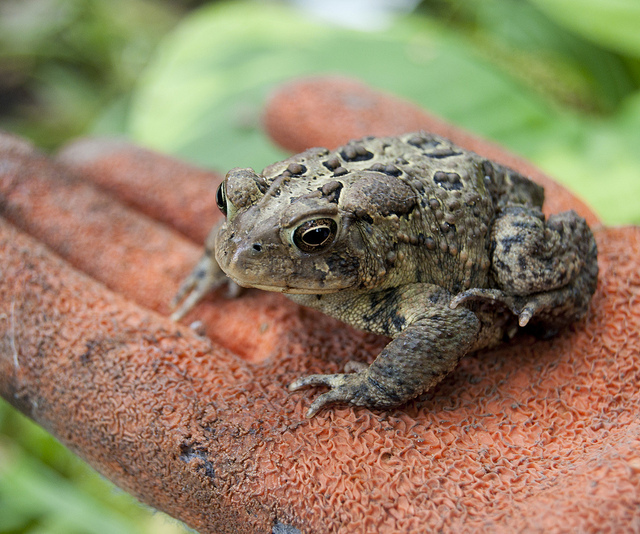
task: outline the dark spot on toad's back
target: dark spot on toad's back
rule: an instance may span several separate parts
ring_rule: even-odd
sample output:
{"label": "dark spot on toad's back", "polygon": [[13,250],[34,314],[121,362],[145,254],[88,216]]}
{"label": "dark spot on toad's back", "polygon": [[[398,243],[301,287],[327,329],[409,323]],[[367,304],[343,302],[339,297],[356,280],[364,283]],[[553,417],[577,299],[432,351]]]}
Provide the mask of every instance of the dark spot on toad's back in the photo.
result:
{"label": "dark spot on toad's back", "polygon": [[307,170],[307,169],[304,165],[297,163],[292,163],[287,167],[287,171],[293,175],[300,175],[304,174]]}
{"label": "dark spot on toad's back", "polygon": [[346,145],[340,153],[341,156],[344,161],[358,162],[359,161],[365,161],[373,158],[373,153],[369,151],[361,145]]}
{"label": "dark spot on toad's back", "polygon": [[444,189],[448,191],[460,190],[464,187],[459,174],[454,172],[449,172],[437,171],[434,175],[433,179],[436,184]]}
{"label": "dark spot on toad's back", "polygon": [[442,159],[450,157],[455,156],[461,155],[461,152],[456,151],[449,147],[436,147],[423,153],[428,157],[438,159]]}
{"label": "dark spot on toad's back", "polygon": [[333,171],[342,165],[341,164],[339,157],[334,157],[322,163],[324,167],[325,166],[328,170]]}

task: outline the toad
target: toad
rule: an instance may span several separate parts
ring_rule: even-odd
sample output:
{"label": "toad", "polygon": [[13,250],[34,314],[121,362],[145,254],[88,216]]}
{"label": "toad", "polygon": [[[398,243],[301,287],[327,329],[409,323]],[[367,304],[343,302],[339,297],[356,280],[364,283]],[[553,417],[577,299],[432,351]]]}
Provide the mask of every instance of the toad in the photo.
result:
{"label": "toad", "polygon": [[178,320],[209,291],[229,280],[240,286],[282,292],[301,305],[317,309],[357,328],[393,338],[370,365],[355,365],[355,372],[298,377],[288,388],[293,391],[310,386],[326,386],[330,390],[315,398],[308,411],[309,418],[328,405],[337,402],[384,410],[396,406],[424,393],[450,373],[464,354],[497,345],[524,327],[541,336],[549,336],[585,315],[596,285],[598,271],[596,242],[585,220],[572,211],[544,217],[541,208],[544,198],[543,188],[514,171],[457,146],[440,136],[421,132],[392,137],[365,137],[332,151],[316,147],[265,168],[260,174],[250,169],[236,168],[229,171],[217,192],[217,204],[227,218],[210,232],[202,258],[182,285],[173,303],[182,303],[172,317]]}

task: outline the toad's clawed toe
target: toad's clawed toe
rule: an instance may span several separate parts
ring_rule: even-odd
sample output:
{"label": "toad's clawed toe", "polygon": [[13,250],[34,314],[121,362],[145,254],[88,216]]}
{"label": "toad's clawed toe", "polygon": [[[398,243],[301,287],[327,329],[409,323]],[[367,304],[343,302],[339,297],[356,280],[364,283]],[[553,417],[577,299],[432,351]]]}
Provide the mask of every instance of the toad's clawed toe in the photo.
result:
{"label": "toad's clawed toe", "polygon": [[329,392],[319,395],[313,402],[307,412],[306,417],[311,418],[321,409],[329,404],[338,403],[346,403],[359,405],[363,403],[358,401],[361,396],[359,393],[362,388],[360,376],[357,374],[339,374],[325,375],[317,374],[299,378],[289,385],[289,391],[295,391],[310,386],[327,386],[331,388]]}

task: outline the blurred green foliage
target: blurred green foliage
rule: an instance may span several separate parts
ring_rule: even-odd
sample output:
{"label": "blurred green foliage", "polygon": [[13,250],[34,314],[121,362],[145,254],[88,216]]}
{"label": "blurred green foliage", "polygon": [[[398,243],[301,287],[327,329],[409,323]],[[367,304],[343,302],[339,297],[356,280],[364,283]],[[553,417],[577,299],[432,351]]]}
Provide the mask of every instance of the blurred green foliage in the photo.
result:
{"label": "blurred green foliage", "polygon": [[132,497],[119,490],[98,475],[38,426],[0,401],[0,534],[144,534],[177,534],[186,532],[183,526],[162,514],[150,512],[136,503]]}
{"label": "blurred green foliage", "polygon": [[0,5],[0,113],[3,127],[31,138],[43,147],[55,147],[62,141],[89,131],[97,115],[106,107],[128,97],[137,77],[155,49],[158,41],[177,20],[179,11],[169,4],[144,0],[4,0]]}
{"label": "blurred green foliage", "polygon": [[[338,73],[356,77],[414,101],[460,125],[523,154],[587,199],[609,223],[640,223],[640,3],[636,0],[424,0],[413,14],[393,19],[387,29],[369,32],[355,31],[311,19],[281,4],[263,1],[77,0],[0,0],[0,126],[31,138],[42,147],[54,149],[74,137],[90,133],[124,134],[136,141],[220,170],[239,165],[262,167],[283,154],[260,131],[260,110],[268,94],[278,82],[302,75]],[[183,531],[182,527],[136,505],[132,498],[116,490],[30,421],[0,402],[0,533],[166,533]]]}

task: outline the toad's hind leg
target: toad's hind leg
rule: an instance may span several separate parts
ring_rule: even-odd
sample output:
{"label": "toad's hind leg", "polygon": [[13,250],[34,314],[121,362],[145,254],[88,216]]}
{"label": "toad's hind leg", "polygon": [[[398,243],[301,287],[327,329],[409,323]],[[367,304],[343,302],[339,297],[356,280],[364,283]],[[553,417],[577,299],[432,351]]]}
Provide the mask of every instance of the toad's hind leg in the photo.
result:
{"label": "toad's hind leg", "polygon": [[492,231],[492,275],[497,286],[517,302],[519,321],[522,327],[530,321],[550,334],[584,315],[595,290],[598,270],[597,259],[597,248],[594,237],[585,220],[572,211],[551,215],[546,221],[539,209],[519,206],[507,207],[495,222]]}
{"label": "toad's hind leg", "polygon": [[492,275],[496,289],[473,288],[456,295],[450,304],[454,308],[467,301],[476,300],[496,302],[506,306],[517,316],[520,327],[530,324],[536,333],[545,336],[553,335],[561,328],[585,315],[596,286],[598,270],[597,259],[597,248],[594,237],[585,220],[572,211],[550,216],[546,221],[539,209],[520,206],[511,206],[506,208],[494,223],[492,230]]}

